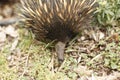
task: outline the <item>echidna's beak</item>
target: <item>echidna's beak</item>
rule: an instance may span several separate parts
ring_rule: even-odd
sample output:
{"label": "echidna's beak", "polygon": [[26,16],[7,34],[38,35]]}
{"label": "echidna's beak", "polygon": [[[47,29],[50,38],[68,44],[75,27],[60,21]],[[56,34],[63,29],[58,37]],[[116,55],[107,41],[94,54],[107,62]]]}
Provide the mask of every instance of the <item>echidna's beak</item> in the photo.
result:
{"label": "echidna's beak", "polygon": [[55,48],[58,58],[59,63],[61,64],[64,60],[64,51],[66,44],[62,42],[59,41],[55,46]]}

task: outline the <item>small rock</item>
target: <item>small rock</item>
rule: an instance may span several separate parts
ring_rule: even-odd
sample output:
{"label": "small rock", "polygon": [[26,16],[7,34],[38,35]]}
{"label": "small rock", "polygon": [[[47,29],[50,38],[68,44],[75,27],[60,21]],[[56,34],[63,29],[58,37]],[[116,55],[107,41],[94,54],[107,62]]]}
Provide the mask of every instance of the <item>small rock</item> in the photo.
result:
{"label": "small rock", "polygon": [[82,41],[86,39],[85,38],[83,35],[81,38]]}

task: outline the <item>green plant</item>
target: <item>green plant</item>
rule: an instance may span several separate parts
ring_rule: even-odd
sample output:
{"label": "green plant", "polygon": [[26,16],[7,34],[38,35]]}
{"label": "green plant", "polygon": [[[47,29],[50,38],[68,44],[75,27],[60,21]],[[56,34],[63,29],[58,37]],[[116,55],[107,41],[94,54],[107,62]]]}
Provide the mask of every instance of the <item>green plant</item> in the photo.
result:
{"label": "green plant", "polygon": [[120,0],[97,0],[99,5],[99,7],[97,7],[97,11],[96,9],[95,14],[97,23],[99,23],[99,24],[104,26],[108,25],[111,26],[115,26],[119,25],[120,19]]}

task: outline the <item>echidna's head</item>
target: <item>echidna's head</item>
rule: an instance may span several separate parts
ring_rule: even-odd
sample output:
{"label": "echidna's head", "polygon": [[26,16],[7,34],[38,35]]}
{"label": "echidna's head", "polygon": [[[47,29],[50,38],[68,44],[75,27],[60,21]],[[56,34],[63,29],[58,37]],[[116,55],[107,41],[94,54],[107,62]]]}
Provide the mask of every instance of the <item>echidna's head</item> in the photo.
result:
{"label": "echidna's head", "polygon": [[68,38],[73,38],[79,31],[82,26],[80,25],[84,24],[85,20],[88,19],[88,18],[93,10],[94,10],[93,8],[95,1],[96,0],[21,0],[22,6],[22,14],[24,18],[28,24],[29,27],[32,28],[33,32],[35,33],[37,38],[41,40],[47,39],[54,40],[56,40],[54,39],[64,41]]}

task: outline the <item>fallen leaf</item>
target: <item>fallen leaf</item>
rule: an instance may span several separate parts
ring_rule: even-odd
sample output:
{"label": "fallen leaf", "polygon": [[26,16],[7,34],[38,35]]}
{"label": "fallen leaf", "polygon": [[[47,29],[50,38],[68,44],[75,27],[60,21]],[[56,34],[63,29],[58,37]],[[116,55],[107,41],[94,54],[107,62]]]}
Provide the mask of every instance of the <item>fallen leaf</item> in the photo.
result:
{"label": "fallen leaf", "polygon": [[6,34],[4,32],[0,32],[0,42],[5,42],[6,40]]}
{"label": "fallen leaf", "polygon": [[99,32],[99,40],[104,38],[105,36],[106,35],[102,32]]}
{"label": "fallen leaf", "polygon": [[82,75],[86,76],[90,76],[93,71],[88,69],[86,66],[83,66],[79,65],[78,67],[74,69],[75,72],[81,76],[84,76]]}
{"label": "fallen leaf", "polygon": [[14,39],[16,40],[12,43],[12,46],[10,50],[13,51],[16,47],[18,43],[18,39]]}
{"label": "fallen leaf", "polygon": [[14,37],[14,38],[18,36],[18,34],[14,27],[13,28],[10,24],[5,30],[5,33],[12,37]]}

